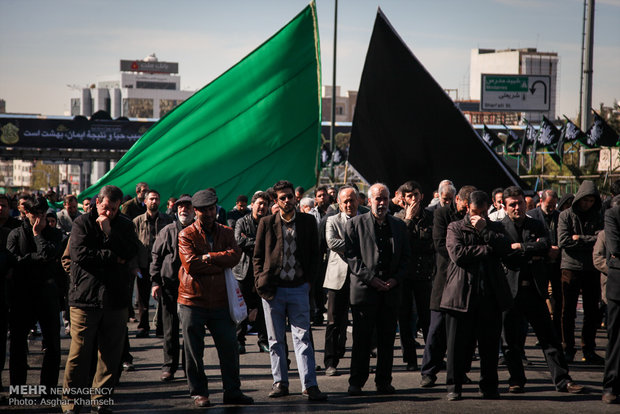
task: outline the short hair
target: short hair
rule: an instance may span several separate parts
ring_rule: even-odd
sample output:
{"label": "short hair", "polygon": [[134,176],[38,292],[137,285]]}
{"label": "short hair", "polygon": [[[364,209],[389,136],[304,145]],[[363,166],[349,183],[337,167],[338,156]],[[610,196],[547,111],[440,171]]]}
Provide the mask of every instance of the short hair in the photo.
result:
{"label": "short hair", "polygon": [[272,187],[275,193],[283,191],[286,189],[290,189],[294,194],[294,188],[293,184],[289,181],[285,180],[281,180],[276,183]]}
{"label": "short hair", "polygon": [[147,187],[148,189],[148,183],[144,182],[140,182],[136,184],[136,188],[135,189],[136,193],[143,187]]}
{"label": "short hair", "polygon": [[343,190],[351,189],[353,190],[356,197],[360,197],[359,196],[358,190],[355,187],[351,185],[346,184],[342,186],[341,186],[338,191],[337,196],[338,201],[340,201],[340,195]]}
{"label": "short hair", "polygon": [[550,197],[553,198],[558,199],[558,196],[557,192],[551,189],[546,189],[542,191],[542,195],[541,200],[544,201],[548,198]]}
{"label": "short hair", "polygon": [[23,192],[19,194],[18,199],[19,200],[34,200],[33,194],[32,196],[31,194],[24,192]]}
{"label": "short hair", "polygon": [[307,206],[314,207],[314,199],[313,199],[309,197],[305,197],[300,200],[300,206]]}
{"label": "short hair", "polygon": [[271,200],[270,197],[268,193],[264,191],[257,191],[253,196],[251,200],[251,203],[254,203],[257,199],[261,198],[267,202],[268,204]]}
{"label": "short hair", "polygon": [[390,191],[388,187],[383,183],[377,182],[370,186],[369,191],[369,196],[373,189],[374,188],[378,187],[382,187],[387,191],[388,197],[389,199],[390,197]]}
{"label": "short hair", "polygon": [[26,201],[23,205],[26,212],[32,213],[36,211],[41,212],[46,212],[49,208],[47,200],[43,196],[39,196],[35,198],[30,198],[26,200]]}
{"label": "short hair", "polygon": [[154,193],[157,194],[160,198],[161,196],[161,195],[158,190],[153,189],[149,189],[146,193],[147,197],[150,193]]}
{"label": "short hair", "polygon": [[610,189],[611,192],[613,196],[620,195],[620,179],[618,179],[611,184]]}
{"label": "short hair", "polygon": [[438,190],[437,190],[439,195],[440,195],[447,192],[453,194],[451,195],[455,195],[456,193],[456,189],[453,184],[444,183],[439,185]]}
{"label": "short hair", "polygon": [[0,193],[0,200],[5,200],[10,207],[11,201],[11,200],[7,194],[2,193],[1,195]]}
{"label": "short hair", "polygon": [[63,204],[68,204],[72,202],[72,201],[76,201],[77,203],[77,198],[76,196],[72,194],[69,194],[64,196]]}
{"label": "short hair", "polygon": [[243,195],[239,195],[236,199],[236,202],[242,202],[247,204],[248,202],[248,198],[247,196],[242,194]]}
{"label": "short hair", "polygon": [[121,201],[123,198],[123,194],[122,190],[118,187],[113,185],[107,185],[102,187],[97,195],[97,199],[101,201],[105,198],[112,202]]}
{"label": "short hair", "polygon": [[474,186],[470,185],[465,185],[459,189],[458,196],[460,200],[465,200],[469,202],[469,198],[472,192],[476,191],[478,189]]}
{"label": "short hair", "polygon": [[175,197],[173,196],[169,198],[168,201],[168,202],[172,202],[175,203],[178,199]]}
{"label": "short hair", "polygon": [[322,191],[326,193],[328,192],[329,187],[326,185],[320,185],[322,186],[318,186],[315,190],[315,196],[317,192]]}
{"label": "short hair", "polygon": [[492,196],[492,202],[496,201],[495,200],[496,195],[499,193],[503,193],[504,189],[500,187],[493,189],[491,196]]}
{"label": "short hair", "polygon": [[505,201],[508,198],[516,198],[520,196],[524,197],[524,193],[522,189],[520,187],[516,186],[510,186],[503,190],[503,197]]}
{"label": "short hair", "polygon": [[295,188],[295,193],[301,193],[301,194],[305,193],[305,191],[304,187],[300,186],[299,186]]}
{"label": "short hair", "polygon": [[413,180],[409,180],[401,185],[399,188],[402,193],[410,193],[417,189],[421,192],[422,192],[422,188],[420,184],[417,182]]}
{"label": "short hair", "polygon": [[[620,195],[617,195],[612,198],[610,206],[613,207],[619,206],[620,204]],[[619,179],[618,181],[620,181]]]}
{"label": "short hair", "polygon": [[483,191],[478,190],[471,192],[471,193],[468,200],[470,205],[473,205],[478,207],[482,207],[483,204],[489,205],[489,201],[488,194]]}

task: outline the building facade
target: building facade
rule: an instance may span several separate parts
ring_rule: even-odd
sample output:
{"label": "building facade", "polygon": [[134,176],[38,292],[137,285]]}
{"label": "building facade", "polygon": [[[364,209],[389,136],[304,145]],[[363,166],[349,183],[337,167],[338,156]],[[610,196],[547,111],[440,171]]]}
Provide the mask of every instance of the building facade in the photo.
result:
{"label": "building facade", "polygon": [[[346,96],[340,96],[340,86],[336,86],[335,91],[336,106],[335,114],[336,122],[352,122],[357,98],[357,91],[348,91]],[[322,122],[331,122],[332,108],[332,102],[334,95],[332,86],[323,86],[322,107]]]}

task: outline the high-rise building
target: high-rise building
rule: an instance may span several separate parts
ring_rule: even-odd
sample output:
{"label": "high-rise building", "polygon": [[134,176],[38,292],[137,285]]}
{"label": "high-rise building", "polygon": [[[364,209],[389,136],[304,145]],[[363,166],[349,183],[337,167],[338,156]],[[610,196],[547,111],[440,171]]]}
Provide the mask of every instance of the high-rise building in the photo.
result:
{"label": "high-rise building", "polygon": [[541,121],[543,115],[552,120],[556,118],[557,86],[557,79],[559,60],[557,53],[553,52],[540,52],[535,48],[523,48],[502,50],[488,49],[472,49],[470,61],[470,99],[479,101],[481,97],[481,74],[543,75],[550,76],[550,110],[546,112],[525,112],[521,115],[533,122]]}

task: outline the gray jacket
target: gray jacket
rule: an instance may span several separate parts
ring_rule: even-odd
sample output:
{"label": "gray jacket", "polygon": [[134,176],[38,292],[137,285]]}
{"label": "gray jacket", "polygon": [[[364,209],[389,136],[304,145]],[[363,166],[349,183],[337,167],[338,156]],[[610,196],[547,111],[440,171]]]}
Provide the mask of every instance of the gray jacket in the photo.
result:
{"label": "gray jacket", "polygon": [[236,279],[240,281],[244,280],[248,276],[253,278],[253,265],[252,260],[258,223],[254,221],[252,214],[251,213],[242,217],[236,221],[234,231],[235,240],[242,251],[241,259],[237,265],[233,267],[232,271]]}
{"label": "gray jacket", "polygon": [[348,272],[348,264],[345,257],[345,226],[349,219],[345,213],[341,212],[336,215],[327,218],[326,227],[326,240],[329,251],[329,255],[323,287],[334,290],[340,290],[345,283]]}
{"label": "gray jacket", "polygon": [[150,274],[151,280],[155,285],[162,286],[178,286],[178,274],[181,264],[178,251],[178,234],[183,228],[179,220],[165,226],[158,234],[153,245],[151,252]]}

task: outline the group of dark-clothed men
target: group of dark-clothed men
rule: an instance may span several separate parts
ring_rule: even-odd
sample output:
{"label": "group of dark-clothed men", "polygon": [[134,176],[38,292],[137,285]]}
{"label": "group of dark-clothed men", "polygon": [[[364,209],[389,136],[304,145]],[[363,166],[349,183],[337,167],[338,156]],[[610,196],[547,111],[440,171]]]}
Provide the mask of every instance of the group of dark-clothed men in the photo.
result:
{"label": "group of dark-clothed men", "polygon": [[[289,395],[287,325],[291,334],[303,395],[311,401],[324,401],[328,396],[318,389],[311,324],[320,324],[327,313],[323,363],[328,377],[342,374],[337,367],[344,355],[350,311],[353,331],[348,395],[362,395],[370,373],[370,359],[376,356],[375,385],[378,394],[393,394],[392,375],[395,340],[398,330],[407,371],[421,370],[420,387],[435,387],[438,371],[446,369],[447,400],[460,400],[463,384],[471,383],[468,373],[477,350],[480,361],[479,393],[483,399],[498,399],[498,361],[502,358],[509,371],[509,393],[525,393],[524,346],[529,323],[538,339],[554,385],[558,392],[579,393],[586,391],[570,377],[568,365],[576,356],[574,331],[578,296],[582,295],[584,317],[581,338],[582,361],[604,366],[603,402],[617,403],[620,387],[620,195],[604,204],[593,182],[584,180],[576,194],[559,198],[553,190],[541,191],[538,207],[528,210],[525,193],[517,186],[494,190],[491,197],[468,184],[457,190],[449,180],[443,180],[432,202],[425,208],[423,188],[414,180],[402,184],[392,198],[386,185],[378,183],[369,187],[367,204],[353,184],[338,188],[316,187],[314,200],[303,198],[304,189],[284,180],[250,198],[241,195],[228,214],[220,205],[214,188],[169,200],[167,214],[160,211],[160,194],[145,183],[137,183],[136,196],[124,203],[121,189],[109,184],[79,213],[76,196],[66,196],[61,213],[51,211],[45,198],[21,195],[18,203],[19,217],[10,216],[10,197],[0,194],[0,287],[0,366],[4,368],[7,328],[10,332],[10,384],[25,385],[27,376],[28,336],[38,322],[43,338],[44,355],[40,383],[47,387],[57,387],[60,361],[61,310],[71,342],[64,373],[62,411],[73,414],[86,408],[99,413],[113,412],[104,402],[124,371],[133,370],[127,321],[139,319],[136,337],[150,337],[149,308],[151,297],[157,302],[158,327],[164,339],[161,381],[173,381],[182,357],[190,395],[198,408],[211,405],[203,361],[206,327],[215,343],[220,363],[224,404],[245,405],[254,401],[241,391],[239,355],[245,353],[249,326],[257,333],[259,352],[269,352],[273,382],[270,399]],[[248,309],[247,319],[238,325],[231,319],[226,282],[236,278]],[[602,321],[601,298],[606,305],[607,351],[605,360],[595,353],[595,338]],[[88,408],[75,401],[82,388],[94,389]],[[416,353],[417,332],[421,330],[425,345],[420,367]],[[134,315],[132,302],[134,282],[139,310]],[[612,185],[612,195],[620,194],[620,181]]]}

